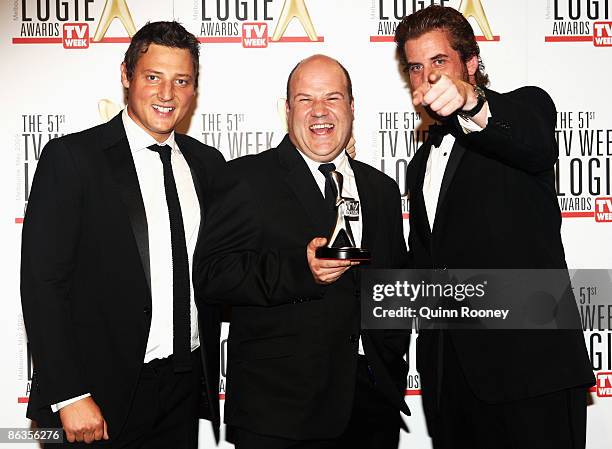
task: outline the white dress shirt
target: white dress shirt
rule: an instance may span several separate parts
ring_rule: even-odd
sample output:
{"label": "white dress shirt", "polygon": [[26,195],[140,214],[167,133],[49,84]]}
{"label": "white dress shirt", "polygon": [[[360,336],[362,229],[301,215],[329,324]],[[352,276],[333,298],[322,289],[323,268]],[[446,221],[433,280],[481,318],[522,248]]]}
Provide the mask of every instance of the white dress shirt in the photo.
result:
{"label": "white dress shirt", "polygon": [[[354,174],[347,155],[343,150],[332,162],[336,167],[335,171],[339,172],[343,177],[342,196],[352,198],[359,202],[359,196]],[[325,196],[325,175],[319,171],[319,167],[322,163],[310,159],[304,154],[298,150],[306,162],[320,190],[323,197]],[[360,204],[360,211],[358,220],[350,221],[351,230],[357,247],[361,247],[362,231],[363,223],[362,218],[363,210]],[[358,354],[365,355],[363,348],[361,336],[359,338]]]}
{"label": "white dress shirt", "polygon": [[[426,166],[423,185],[423,195],[428,219],[431,231],[433,229],[434,223],[442,181],[451,152],[456,138],[450,134],[446,134],[438,148],[432,144]],[[458,116],[459,123],[466,134],[473,132],[481,131],[483,128],[472,121]],[[492,116],[489,110],[487,120]]]}
{"label": "white dress shirt", "polygon": [[[136,170],[146,215],[148,232],[152,305],[151,324],[143,363],[170,356],[173,352],[173,282],[171,236],[168,210],[165,193],[162,162],[158,153],[150,150],[146,147],[159,143],[131,119],[125,108],[121,115]],[[168,145],[172,148],[171,155],[171,163],[181,206],[189,264],[190,276],[192,271],[193,258],[200,222],[200,207],[190,169],[174,138],[174,131],[162,145]],[[199,348],[199,340],[197,314],[193,291],[193,282],[190,282],[191,351]],[[63,407],[90,395],[90,393],[51,405],[52,410],[56,412]]]}

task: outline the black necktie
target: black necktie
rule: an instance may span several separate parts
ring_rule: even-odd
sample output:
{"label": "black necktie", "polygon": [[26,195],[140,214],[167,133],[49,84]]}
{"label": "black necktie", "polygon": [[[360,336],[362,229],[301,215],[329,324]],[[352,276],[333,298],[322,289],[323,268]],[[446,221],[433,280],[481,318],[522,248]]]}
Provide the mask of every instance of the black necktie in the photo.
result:
{"label": "black necktie", "polygon": [[331,172],[336,169],[335,164],[331,163],[325,163],[320,165],[318,169],[325,177],[325,201],[327,205],[327,216],[328,224],[331,228],[335,220],[336,210],[335,211],[336,194],[337,196],[335,185],[332,180],[331,176]]}
{"label": "black necktie", "polygon": [[434,124],[430,125],[428,129],[428,133],[429,137],[428,138],[431,144],[436,147],[440,146],[443,139],[446,135],[452,133],[452,128],[449,124],[443,123],[441,124]]}
{"label": "black necktie", "polygon": [[171,164],[171,148],[167,145],[150,145],[149,149],[159,154],[163,167],[164,184],[170,224],[172,255],[173,285],[173,364],[175,372],[191,371],[190,306],[190,287],[189,266],[184,227],[179,199]]}

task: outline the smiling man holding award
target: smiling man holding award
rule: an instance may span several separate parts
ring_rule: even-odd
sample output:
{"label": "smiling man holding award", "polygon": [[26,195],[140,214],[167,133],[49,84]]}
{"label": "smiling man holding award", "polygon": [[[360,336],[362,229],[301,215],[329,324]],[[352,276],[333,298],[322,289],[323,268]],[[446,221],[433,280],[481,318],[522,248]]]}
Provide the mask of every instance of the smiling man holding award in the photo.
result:
{"label": "smiling man holding award", "polygon": [[[213,256],[203,263],[202,296],[237,305],[252,303],[261,305],[233,307],[230,328],[225,420],[233,429],[236,448],[327,448],[332,447],[397,448],[401,424],[400,411],[410,413],[404,401],[407,365],[403,358],[409,346],[409,332],[360,331],[360,259],[377,268],[404,268],[407,256],[403,232],[399,188],[393,180],[368,165],[351,159],[344,151],[352,133],[354,103],[349,74],[338,61],[318,54],[300,62],[289,75],[286,103],[288,134],[276,148],[230,162],[232,175],[247,186],[241,197],[245,208],[236,207],[236,201],[227,202],[225,207],[212,206],[208,227],[214,230],[215,210],[221,210],[224,235],[214,235],[201,254],[237,254],[244,249],[261,253],[276,249],[287,254],[295,247],[297,257],[270,268],[257,285],[244,280],[248,263],[216,263]],[[254,300],[261,284],[272,287],[274,298]],[[257,228],[258,236],[254,243],[246,243],[243,230],[250,226]],[[227,252],[218,245],[225,240],[233,249]]]}

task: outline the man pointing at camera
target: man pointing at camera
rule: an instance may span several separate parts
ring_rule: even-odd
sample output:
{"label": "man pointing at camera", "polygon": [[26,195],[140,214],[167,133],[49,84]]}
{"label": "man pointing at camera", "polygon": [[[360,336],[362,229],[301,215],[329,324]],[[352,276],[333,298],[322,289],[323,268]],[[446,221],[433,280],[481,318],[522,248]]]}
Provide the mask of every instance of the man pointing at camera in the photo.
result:
{"label": "man pointing at camera", "polygon": [[[503,94],[487,89],[488,81],[479,56],[479,49],[470,24],[459,12],[449,7],[431,6],[404,18],[396,30],[395,39],[401,62],[408,75],[414,107],[422,106],[438,124],[431,127],[428,139],[415,155],[408,168],[407,182],[410,198],[410,224],[409,247],[412,267],[430,269],[567,269],[560,233],[561,218],[555,191],[554,166],[559,153],[554,134],[557,110],[547,92],[535,87],[525,87]],[[417,341],[417,367],[421,375],[423,403],[429,432],[436,449],[460,448],[563,449],[585,448],[586,388],[594,382],[581,330],[531,331],[422,330]]]}

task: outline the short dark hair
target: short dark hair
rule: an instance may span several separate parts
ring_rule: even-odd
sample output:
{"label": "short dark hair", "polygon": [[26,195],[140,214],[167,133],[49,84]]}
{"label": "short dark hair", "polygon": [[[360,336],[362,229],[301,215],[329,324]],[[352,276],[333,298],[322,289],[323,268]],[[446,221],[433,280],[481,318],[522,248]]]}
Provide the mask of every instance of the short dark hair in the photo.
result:
{"label": "short dark hair", "polygon": [[161,21],[157,22],[149,22],[144,26],[132,37],[131,42],[125,54],[124,59],[126,74],[128,81],[132,79],[136,65],[142,54],[147,52],[150,45],[153,44],[169,47],[189,50],[192,58],[194,73],[194,82],[196,89],[198,84],[199,64],[199,41],[194,35],[186,30],[182,25],[175,21]]}
{"label": "short dark hair", "polygon": [[[352,84],[351,78],[347,69],[338,61],[332,58],[329,58],[334,60],[338,65],[341,69],[345,76],[347,84],[347,89],[349,97],[349,101],[353,101]],[[305,61],[303,60],[298,62],[291,71],[288,77],[286,85],[286,99],[289,103],[290,97],[290,83],[293,76],[298,67]]]}
{"label": "short dark hair", "polygon": [[404,49],[406,41],[417,38],[430,31],[439,30],[446,31],[451,47],[458,52],[464,64],[475,55],[478,60],[478,68],[475,74],[475,81],[477,85],[486,86],[490,83],[480,56],[480,50],[470,23],[462,14],[453,8],[436,5],[431,5],[425,8],[404,17],[397,27],[394,39],[397,45],[398,58],[406,70],[408,65]]}

